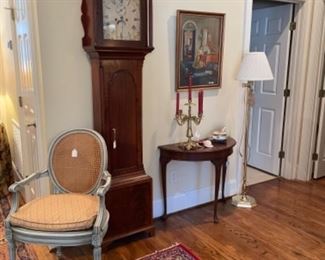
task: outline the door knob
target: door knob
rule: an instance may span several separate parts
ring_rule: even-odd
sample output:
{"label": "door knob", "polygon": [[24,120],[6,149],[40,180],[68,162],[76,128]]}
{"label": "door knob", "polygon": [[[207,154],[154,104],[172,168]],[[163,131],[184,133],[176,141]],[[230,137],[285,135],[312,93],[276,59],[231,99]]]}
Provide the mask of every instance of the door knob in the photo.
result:
{"label": "door knob", "polygon": [[33,123],[25,125],[28,127],[32,127],[32,126],[36,128],[36,123]]}

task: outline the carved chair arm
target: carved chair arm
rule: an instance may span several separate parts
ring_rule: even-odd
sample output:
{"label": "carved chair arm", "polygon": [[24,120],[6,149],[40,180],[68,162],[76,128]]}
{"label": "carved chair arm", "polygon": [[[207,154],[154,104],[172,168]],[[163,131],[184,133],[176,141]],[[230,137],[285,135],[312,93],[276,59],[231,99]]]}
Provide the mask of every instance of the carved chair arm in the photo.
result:
{"label": "carved chair arm", "polygon": [[37,172],[32,174],[26,178],[21,180],[21,181],[16,182],[9,187],[9,191],[13,193],[11,207],[10,213],[8,216],[7,222],[8,220],[9,222],[9,218],[12,213],[16,212],[19,207],[20,198],[19,194],[18,190],[19,191],[27,184],[33,180],[39,179],[39,178],[43,177],[48,176],[48,171],[47,169],[40,172]]}
{"label": "carved chair arm", "polygon": [[107,171],[105,169],[104,173],[104,177],[105,183],[98,188],[96,192],[96,195],[99,196],[100,201],[99,202],[100,206],[99,207],[99,211],[96,220],[94,224],[94,234],[96,234],[100,233],[101,229],[102,223],[107,218],[105,200],[105,195],[106,193],[109,189],[111,185],[111,174]]}
{"label": "carved chair arm", "polygon": [[15,184],[10,185],[9,190],[11,192],[16,192],[20,190],[27,184],[33,180],[43,177],[48,175],[48,171],[47,169],[40,172],[37,172],[32,174],[26,178],[14,183]]}
{"label": "carved chair arm", "polygon": [[100,197],[104,197],[106,193],[109,189],[111,185],[111,174],[107,171],[105,169],[104,173],[104,177],[105,183],[103,185],[99,186],[99,187],[96,192],[96,196],[97,195]]}

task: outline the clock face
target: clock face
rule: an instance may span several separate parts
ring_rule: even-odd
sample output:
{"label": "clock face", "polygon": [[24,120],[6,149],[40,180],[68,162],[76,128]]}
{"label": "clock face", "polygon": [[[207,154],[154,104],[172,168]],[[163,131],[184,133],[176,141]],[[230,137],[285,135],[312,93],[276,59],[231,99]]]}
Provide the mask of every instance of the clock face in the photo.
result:
{"label": "clock face", "polygon": [[140,4],[140,0],[103,0],[103,33],[104,39],[109,40],[116,40],[137,41],[141,40]]}

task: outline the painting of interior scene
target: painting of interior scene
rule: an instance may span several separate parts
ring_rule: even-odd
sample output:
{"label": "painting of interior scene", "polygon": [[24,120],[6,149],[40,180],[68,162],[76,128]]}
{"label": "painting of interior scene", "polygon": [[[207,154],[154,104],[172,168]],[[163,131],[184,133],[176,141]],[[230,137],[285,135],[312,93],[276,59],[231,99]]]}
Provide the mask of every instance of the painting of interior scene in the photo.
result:
{"label": "painting of interior scene", "polygon": [[189,84],[189,77],[192,77],[192,86],[195,88],[200,88],[221,87],[221,75],[222,55],[223,27],[224,15],[222,14],[203,13],[184,11],[178,11],[177,52],[177,61],[176,75],[177,79],[176,86],[177,89],[187,88]]}

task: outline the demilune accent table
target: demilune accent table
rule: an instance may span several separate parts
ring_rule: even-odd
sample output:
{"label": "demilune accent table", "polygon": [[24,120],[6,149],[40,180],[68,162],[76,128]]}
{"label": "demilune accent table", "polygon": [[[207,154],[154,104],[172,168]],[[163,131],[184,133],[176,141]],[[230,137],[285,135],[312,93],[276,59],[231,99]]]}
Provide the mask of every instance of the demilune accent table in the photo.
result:
{"label": "demilune accent table", "polygon": [[222,198],[224,201],[224,192],[225,180],[227,168],[227,163],[229,155],[231,155],[236,142],[235,140],[229,137],[225,143],[221,144],[214,144],[212,148],[207,148],[203,147],[198,149],[192,150],[186,150],[181,147],[179,143],[164,145],[158,147],[160,150],[160,161],[162,184],[163,193],[164,211],[162,218],[167,219],[167,194],[166,173],[167,165],[171,160],[190,161],[210,161],[215,167],[215,187],[214,210],[214,217],[213,219],[216,224],[218,222],[217,211],[217,206],[219,189],[220,177],[222,174]]}

